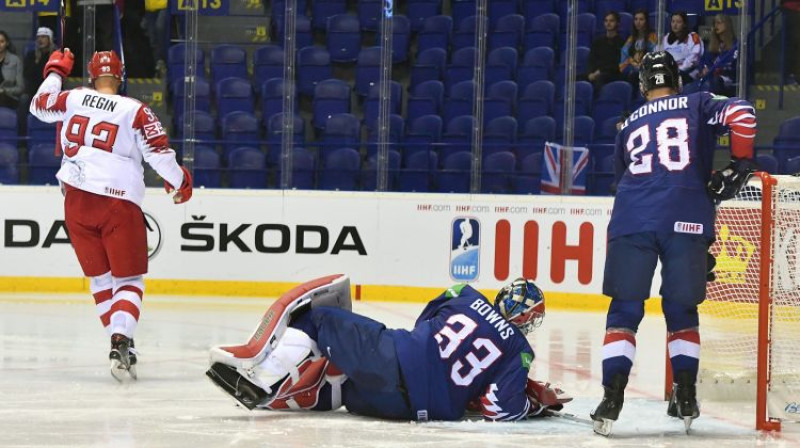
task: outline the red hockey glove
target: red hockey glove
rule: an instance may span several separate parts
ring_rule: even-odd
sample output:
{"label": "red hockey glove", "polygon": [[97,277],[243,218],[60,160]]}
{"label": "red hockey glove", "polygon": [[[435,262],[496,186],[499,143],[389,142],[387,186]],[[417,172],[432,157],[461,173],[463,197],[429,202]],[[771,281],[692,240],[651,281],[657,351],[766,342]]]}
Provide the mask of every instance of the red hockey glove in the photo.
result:
{"label": "red hockey glove", "polygon": [[67,48],[62,51],[60,50],[56,50],[52,52],[44,68],[43,77],[47,78],[48,74],[52,72],[57,74],[64,78],[68,77],[72,70],[74,63],[74,54]]}
{"label": "red hockey glove", "polygon": [[531,405],[531,409],[528,415],[532,417],[543,415],[544,411],[548,409],[558,411],[563,409],[563,404],[572,401],[573,397],[569,396],[562,389],[555,387],[550,387],[550,383],[544,383],[528,379],[525,391]]}
{"label": "red hockey glove", "polygon": [[[191,175],[185,167],[180,167],[183,172],[183,181],[182,183],[173,196],[173,200],[175,204],[181,204],[188,201],[192,196],[192,188],[193,184]],[[167,193],[172,193],[176,189],[165,180],[165,189]]]}

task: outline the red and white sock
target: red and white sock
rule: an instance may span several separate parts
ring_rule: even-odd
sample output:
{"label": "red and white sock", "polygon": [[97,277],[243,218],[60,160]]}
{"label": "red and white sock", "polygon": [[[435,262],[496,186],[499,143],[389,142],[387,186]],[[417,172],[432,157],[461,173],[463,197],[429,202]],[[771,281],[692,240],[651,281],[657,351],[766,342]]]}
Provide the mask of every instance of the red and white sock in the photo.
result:
{"label": "red and white sock", "polygon": [[133,338],[137,326],[141,308],[144,289],[143,276],[121,278],[113,277],[113,294],[112,303],[110,309],[110,330],[111,334],[117,333],[125,335],[129,338]]}
{"label": "red and white sock", "polygon": [[95,277],[90,277],[90,291],[95,299],[96,308],[102,324],[108,336],[111,337],[110,326],[110,309],[112,304],[113,290],[112,292],[113,284],[111,272],[106,273]]}
{"label": "red and white sock", "polygon": [[696,377],[699,368],[700,346],[700,336],[697,327],[693,327],[668,334],[668,351],[672,366],[674,372],[687,371],[691,373],[692,377]]}

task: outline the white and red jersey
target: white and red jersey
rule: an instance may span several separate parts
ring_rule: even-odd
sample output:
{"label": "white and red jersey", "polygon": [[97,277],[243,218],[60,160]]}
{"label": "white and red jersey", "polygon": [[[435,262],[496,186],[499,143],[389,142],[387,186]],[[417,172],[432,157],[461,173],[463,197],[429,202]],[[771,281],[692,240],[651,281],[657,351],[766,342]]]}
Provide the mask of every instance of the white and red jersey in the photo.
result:
{"label": "white and red jersey", "polygon": [[57,75],[51,74],[43,82],[30,105],[30,112],[43,122],[62,122],[58,141],[64,154],[61,167],[56,176],[60,181],[82,190],[101,195],[119,198],[141,205],[145,189],[142,163],[143,159],[165,180],[175,187],[182,185],[183,174],[176,160],[176,154],[169,146],[167,134],[159,120],[146,105],[137,100],[123,96],[105,94],[86,88],[62,91],[62,79]]}

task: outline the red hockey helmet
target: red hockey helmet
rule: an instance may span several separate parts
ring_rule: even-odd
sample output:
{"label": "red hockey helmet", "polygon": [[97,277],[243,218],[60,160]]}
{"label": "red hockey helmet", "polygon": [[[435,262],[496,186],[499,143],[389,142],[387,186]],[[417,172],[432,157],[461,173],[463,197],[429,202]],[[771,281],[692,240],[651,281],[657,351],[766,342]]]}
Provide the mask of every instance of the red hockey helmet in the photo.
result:
{"label": "red hockey helmet", "polygon": [[123,69],[123,65],[117,54],[113,51],[101,51],[99,52],[95,52],[91,60],[88,65],[89,76],[92,81],[102,76],[112,76],[122,81]]}

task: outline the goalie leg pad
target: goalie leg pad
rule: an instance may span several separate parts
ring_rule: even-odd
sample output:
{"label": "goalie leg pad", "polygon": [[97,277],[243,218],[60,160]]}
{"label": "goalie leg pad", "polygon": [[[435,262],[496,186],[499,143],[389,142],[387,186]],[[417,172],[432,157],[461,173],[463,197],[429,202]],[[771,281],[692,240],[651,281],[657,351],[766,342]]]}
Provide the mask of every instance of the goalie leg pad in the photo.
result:
{"label": "goalie leg pad", "polygon": [[351,303],[349,278],[341,273],[316,279],[297,286],[280,297],[267,311],[248,342],[244,345],[232,346],[221,346],[213,347],[210,352],[210,364],[217,362],[244,369],[250,369],[260,364],[275,348],[286,330],[290,321],[313,307],[323,306],[336,307],[351,310]]}
{"label": "goalie leg pad", "polygon": [[[290,375],[280,384],[276,386],[277,393],[258,408],[274,410],[334,410],[342,405],[341,392],[342,383],[348,378],[326,358],[319,358],[315,360],[307,359],[296,368],[297,376]],[[321,394],[327,394],[327,397],[321,397]]]}

